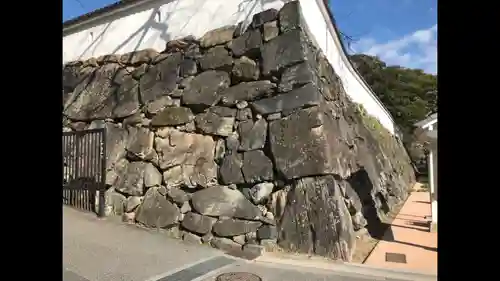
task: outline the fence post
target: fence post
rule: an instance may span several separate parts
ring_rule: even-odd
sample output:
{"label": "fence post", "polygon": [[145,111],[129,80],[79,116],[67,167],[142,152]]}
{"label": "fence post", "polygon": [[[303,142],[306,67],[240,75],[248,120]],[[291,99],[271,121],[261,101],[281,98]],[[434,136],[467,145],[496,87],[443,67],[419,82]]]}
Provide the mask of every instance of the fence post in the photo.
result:
{"label": "fence post", "polygon": [[74,134],[75,152],[75,164],[74,179],[79,179],[80,173],[80,160],[81,162],[80,153],[80,133],[78,132]]}
{"label": "fence post", "polygon": [[101,180],[99,186],[99,196],[98,217],[100,217],[101,218],[105,216],[105,193],[106,185],[105,181],[106,169],[106,130],[104,127],[101,132],[101,142],[100,146],[101,160]]}
{"label": "fence post", "polygon": [[105,216],[105,192],[103,188],[99,188],[99,199],[98,212],[97,216],[101,218]]}

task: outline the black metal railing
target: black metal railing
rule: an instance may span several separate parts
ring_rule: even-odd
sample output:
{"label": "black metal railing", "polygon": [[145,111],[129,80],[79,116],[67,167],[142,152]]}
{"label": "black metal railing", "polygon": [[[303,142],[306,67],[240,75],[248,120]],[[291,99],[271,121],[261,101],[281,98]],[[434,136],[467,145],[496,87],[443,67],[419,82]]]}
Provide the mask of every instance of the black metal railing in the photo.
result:
{"label": "black metal railing", "polygon": [[[63,191],[63,203],[87,211],[95,212],[100,216],[104,216],[104,201],[106,162],[105,128],[88,130],[73,132],[63,132]],[[97,199],[97,191],[99,191],[98,195]]]}

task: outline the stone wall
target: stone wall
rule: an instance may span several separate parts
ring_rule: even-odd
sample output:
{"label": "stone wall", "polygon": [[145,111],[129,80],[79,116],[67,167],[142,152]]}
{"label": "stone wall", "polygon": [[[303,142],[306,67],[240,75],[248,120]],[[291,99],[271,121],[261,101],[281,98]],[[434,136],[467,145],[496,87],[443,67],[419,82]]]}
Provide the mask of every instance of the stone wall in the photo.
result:
{"label": "stone wall", "polygon": [[339,79],[323,55],[308,38],[297,2],[289,2],[280,11],[268,10],[255,15],[249,29],[242,33],[238,26],[230,26],[211,31],[199,39],[189,37],[169,42],[162,53],[149,49],[121,55],[111,55],[65,64],[63,72],[63,130],[81,130],[100,127],[107,127],[107,184],[106,205],[108,214],[120,215],[128,222],[175,231],[186,240],[207,243],[227,251],[259,251],[261,247],[277,245],[286,250],[325,256],[349,261],[355,248],[355,233],[366,227],[374,235],[379,229],[386,213],[405,199],[414,180],[413,170],[402,144],[346,96]]}

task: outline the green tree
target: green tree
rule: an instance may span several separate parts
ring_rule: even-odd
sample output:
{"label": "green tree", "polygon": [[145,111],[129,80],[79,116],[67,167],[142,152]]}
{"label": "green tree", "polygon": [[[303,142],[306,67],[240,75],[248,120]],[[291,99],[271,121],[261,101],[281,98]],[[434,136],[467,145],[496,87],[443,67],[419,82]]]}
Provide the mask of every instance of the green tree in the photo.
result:
{"label": "green tree", "polygon": [[424,119],[431,113],[437,112],[437,75],[428,74],[420,69],[411,69],[399,66],[389,66],[378,57],[361,54],[356,54],[349,57],[354,65],[378,97],[387,108],[392,115],[395,121],[403,133],[403,140],[409,151],[415,161],[421,161],[423,152],[415,149],[415,147],[421,147],[416,142],[413,124]]}

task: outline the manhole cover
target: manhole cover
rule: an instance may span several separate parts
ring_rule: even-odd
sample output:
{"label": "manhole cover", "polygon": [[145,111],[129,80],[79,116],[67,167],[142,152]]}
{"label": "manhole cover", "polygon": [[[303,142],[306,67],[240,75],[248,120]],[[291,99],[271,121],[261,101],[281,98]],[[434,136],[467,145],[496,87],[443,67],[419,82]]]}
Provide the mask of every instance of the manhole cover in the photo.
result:
{"label": "manhole cover", "polygon": [[226,273],[219,275],[216,279],[216,281],[262,281],[262,279],[258,276],[254,274],[246,272],[228,272],[230,273]]}
{"label": "manhole cover", "polygon": [[397,253],[386,252],[385,259],[387,262],[402,263],[407,263],[406,259],[406,255],[405,254]]}

